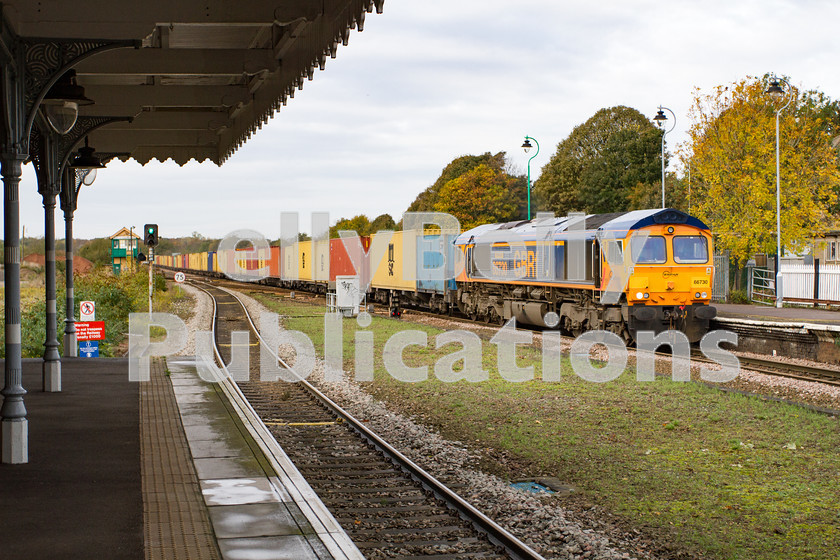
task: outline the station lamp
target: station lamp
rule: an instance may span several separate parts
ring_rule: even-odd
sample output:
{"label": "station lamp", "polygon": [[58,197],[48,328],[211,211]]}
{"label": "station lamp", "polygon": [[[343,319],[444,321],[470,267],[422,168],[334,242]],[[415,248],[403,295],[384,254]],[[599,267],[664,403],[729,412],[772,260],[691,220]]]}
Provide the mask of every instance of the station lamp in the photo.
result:
{"label": "station lamp", "polygon": [[41,102],[48,124],[57,133],[61,135],[67,134],[74,126],[77,119],[79,105],[93,105],[94,101],[85,97],[83,87],[76,84],[76,75],[75,70],[68,70],[48,91]]}
{"label": "station lamp", "polygon": [[533,146],[530,141],[533,140],[536,145],[537,151],[529,158],[527,167],[528,171],[527,188],[527,218],[530,222],[531,216],[531,181],[530,166],[531,162],[539,153],[539,144],[535,138],[526,135],[522,147],[525,153],[528,154]]}
{"label": "station lamp", "polygon": [[[676,120],[675,115],[672,110],[666,107],[660,106],[659,105],[657,113],[653,120],[658,127],[663,130],[661,142],[661,180],[662,202],[662,208],[665,208],[665,150],[664,148],[665,136],[675,128],[676,124]],[[672,126],[667,130],[664,129],[665,124],[668,120],[668,116],[663,112],[667,110],[671,114],[674,120]]]}
{"label": "station lamp", "polygon": [[[776,239],[777,243],[776,260],[776,282],[775,286],[776,294],[776,307],[779,308],[783,307],[783,291],[782,287],[783,277],[781,270],[780,260],[782,255],[781,240],[781,229],[780,218],[781,214],[780,195],[780,154],[779,131],[779,117],[781,112],[790,105],[794,98],[792,89],[787,81],[772,75],[769,86],[765,93],[771,96],[777,103],[786,100],[786,103],[775,111],[776,153]],[[781,84],[785,84],[785,88],[782,88]]]}

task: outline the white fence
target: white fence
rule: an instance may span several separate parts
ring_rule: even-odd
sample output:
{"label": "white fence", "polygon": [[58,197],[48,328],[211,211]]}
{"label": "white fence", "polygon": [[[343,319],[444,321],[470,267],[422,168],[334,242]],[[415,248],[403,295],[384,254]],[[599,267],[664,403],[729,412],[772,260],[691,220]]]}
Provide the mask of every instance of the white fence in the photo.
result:
{"label": "white fence", "polygon": [[788,264],[781,264],[783,298],[815,299],[836,301],[840,302],[840,265],[819,265],[819,289],[816,299],[814,291],[814,265]]}

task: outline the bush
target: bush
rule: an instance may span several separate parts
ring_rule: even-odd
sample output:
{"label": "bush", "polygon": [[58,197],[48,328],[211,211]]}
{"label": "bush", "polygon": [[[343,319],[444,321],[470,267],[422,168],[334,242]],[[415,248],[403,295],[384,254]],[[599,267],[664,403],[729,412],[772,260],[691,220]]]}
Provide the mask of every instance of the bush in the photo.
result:
{"label": "bush", "polygon": [[[117,347],[123,343],[128,329],[128,317],[130,313],[148,310],[148,269],[141,269],[134,273],[124,271],[116,277],[105,267],[85,276],[76,276],[74,309],[78,312],[80,302],[87,300],[96,302],[96,320],[105,322],[105,339],[99,342],[100,356],[113,358],[118,352]],[[22,357],[35,358],[43,356],[46,333],[45,301],[43,287],[22,289],[21,316]],[[58,274],[56,279],[57,287],[57,337],[59,344],[59,352],[63,353],[63,335],[66,316],[66,296],[64,275]],[[165,278],[161,275],[155,274],[155,292],[163,296],[167,289]],[[5,357],[5,347],[0,344],[0,357]],[[4,336],[4,325],[0,321],[0,336]],[[161,303],[169,302],[171,298],[161,297]]]}
{"label": "bush", "polygon": [[729,303],[736,304],[747,304],[751,303],[746,290],[736,290],[732,289],[729,294]]}

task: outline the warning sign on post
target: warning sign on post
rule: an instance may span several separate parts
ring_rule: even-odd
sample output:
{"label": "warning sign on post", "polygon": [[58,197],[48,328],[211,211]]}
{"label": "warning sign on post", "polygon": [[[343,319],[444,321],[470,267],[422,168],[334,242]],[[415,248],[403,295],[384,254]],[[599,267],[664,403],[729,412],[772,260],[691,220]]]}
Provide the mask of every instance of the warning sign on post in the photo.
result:
{"label": "warning sign on post", "polygon": [[80,304],[80,321],[95,321],[95,301],[82,301]]}
{"label": "warning sign on post", "polygon": [[76,334],[77,341],[98,340],[103,340],[105,337],[105,321],[90,321],[88,322],[75,322]]}

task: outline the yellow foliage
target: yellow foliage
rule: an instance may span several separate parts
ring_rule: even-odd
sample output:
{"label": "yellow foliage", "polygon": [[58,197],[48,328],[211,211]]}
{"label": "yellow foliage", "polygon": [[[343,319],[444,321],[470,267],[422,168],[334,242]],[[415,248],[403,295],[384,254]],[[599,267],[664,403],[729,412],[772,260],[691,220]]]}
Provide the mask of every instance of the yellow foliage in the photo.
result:
{"label": "yellow foliage", "polygon": [[[697,89],[690,115],[694,121],[689,132],[691,141],[692,197],[692,212],[709,224],[717,237],[717,246],[743,263],[757,252],[776,253],[776,113],[786,101],[777,102],[765,93],[766,83],[760,79],[748,78],[728,86],[719,86],[710,94],[701,94]],[[781,237],[782,247],[796,252],[811,239],[825,231],[828,223],[828,208],[840,183],[837,153],[831,146],[830,127],[815,109],[812,98],[792,88],[792,104],[779,113],[780,149]]]}

